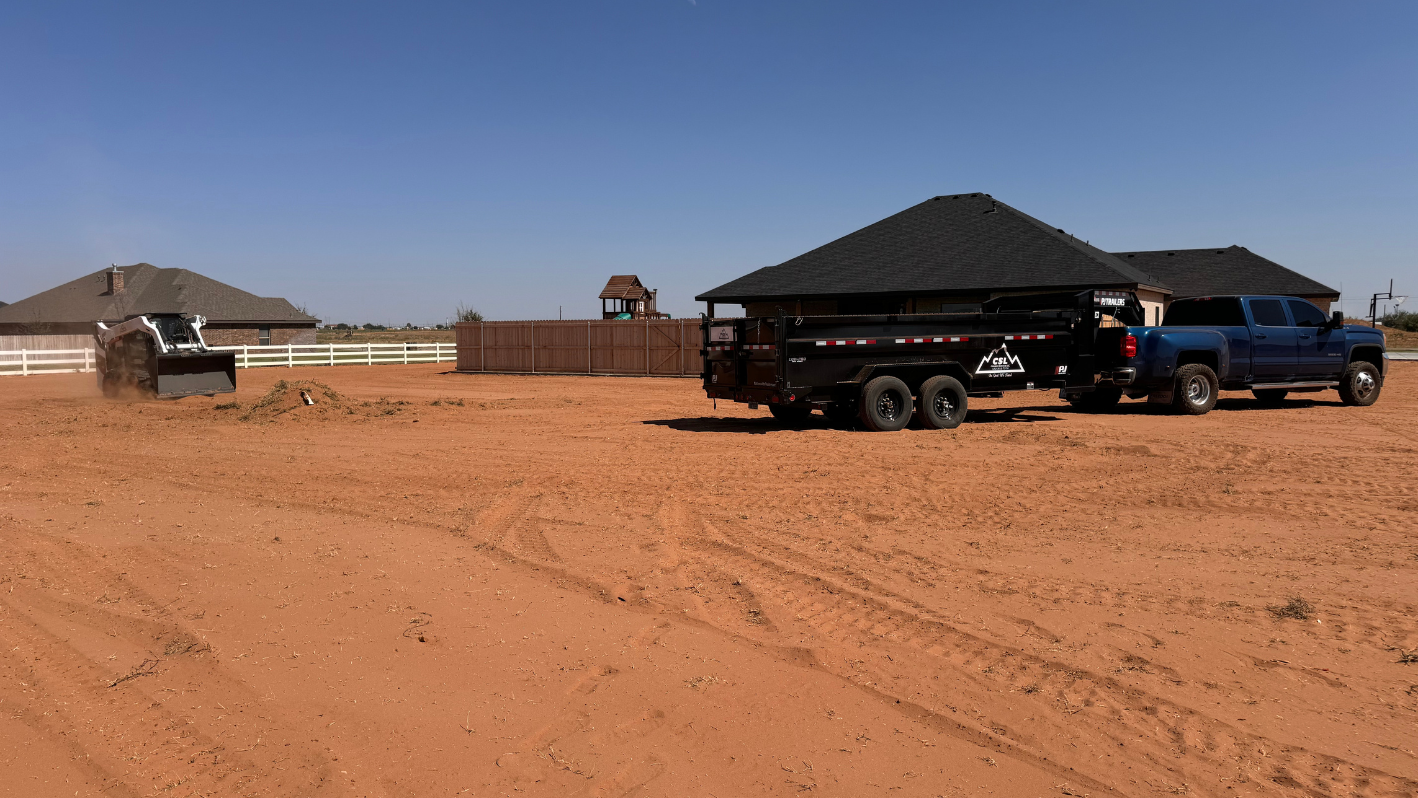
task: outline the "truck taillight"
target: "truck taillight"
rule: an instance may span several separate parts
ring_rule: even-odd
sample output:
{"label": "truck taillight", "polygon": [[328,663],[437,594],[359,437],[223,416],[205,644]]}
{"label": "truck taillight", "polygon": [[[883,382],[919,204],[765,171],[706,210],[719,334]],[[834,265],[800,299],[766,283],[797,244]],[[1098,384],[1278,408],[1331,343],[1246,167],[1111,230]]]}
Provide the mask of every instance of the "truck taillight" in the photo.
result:
{"label": "truck taillight", "polygon": [[1137,356],[1137,338],[1133,335],[1129,334],[1121,338],[1120,343],[1120,352],[1121,356],[1129,358]]}

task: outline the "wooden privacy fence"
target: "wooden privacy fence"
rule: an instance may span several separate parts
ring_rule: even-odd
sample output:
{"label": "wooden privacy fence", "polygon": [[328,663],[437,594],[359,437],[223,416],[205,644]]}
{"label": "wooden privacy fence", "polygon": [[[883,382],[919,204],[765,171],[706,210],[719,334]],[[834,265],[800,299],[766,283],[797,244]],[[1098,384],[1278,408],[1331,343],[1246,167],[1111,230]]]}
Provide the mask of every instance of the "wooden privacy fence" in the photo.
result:
{"label": "wooden privacy fence", "polygon": [[698,319],[662,319],[654,320],[563,320],[456,322],[457,371],[478,372],[669,376],[698,376],[702,370],[700,328]]}

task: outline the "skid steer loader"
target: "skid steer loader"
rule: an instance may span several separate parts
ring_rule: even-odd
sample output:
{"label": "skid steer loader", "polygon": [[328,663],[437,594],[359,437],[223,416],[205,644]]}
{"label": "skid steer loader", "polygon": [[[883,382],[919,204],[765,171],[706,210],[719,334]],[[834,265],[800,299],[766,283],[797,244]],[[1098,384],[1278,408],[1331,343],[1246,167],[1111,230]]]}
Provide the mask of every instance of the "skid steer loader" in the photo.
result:
{"label": "skid steer loader", "polygon": [[98,321],[95,337],[98,382],[105,396],[113,398],[128,390],[162,398],[177,398],[196,395],[211,396],[235,391],[235,353],[212,351],[206,345],[199,330],[206,322],[205,317],[174,314],[135,315],[112,327]]}

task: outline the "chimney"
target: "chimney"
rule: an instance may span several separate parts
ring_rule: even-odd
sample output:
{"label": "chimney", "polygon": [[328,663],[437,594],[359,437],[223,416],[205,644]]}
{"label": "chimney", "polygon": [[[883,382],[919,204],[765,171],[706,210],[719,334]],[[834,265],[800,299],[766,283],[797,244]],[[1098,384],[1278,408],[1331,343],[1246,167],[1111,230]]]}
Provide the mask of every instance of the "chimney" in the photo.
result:
{"label": "chimney", "polygon": [[123,272],[114,264],[112,264],[112,269],[106,273],[107,277],[108,293],[112,295],[124,292],[124,277]]}

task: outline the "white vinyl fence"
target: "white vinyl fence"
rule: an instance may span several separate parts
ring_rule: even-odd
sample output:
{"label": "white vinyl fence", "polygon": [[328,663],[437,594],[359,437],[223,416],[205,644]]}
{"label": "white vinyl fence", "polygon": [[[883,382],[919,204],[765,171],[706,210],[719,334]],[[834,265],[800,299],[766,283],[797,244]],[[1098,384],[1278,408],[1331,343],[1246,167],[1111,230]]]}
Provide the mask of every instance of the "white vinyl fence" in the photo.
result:
{"label": "white vinyl fence", "polygon": [[[456,345],[451,342],[422,343],[228,346],[210,347],[215,351],[229,351],[235,354],[237,368],[438,363],[456,361]],[[94,371],[94,351],[90,349],[34,350],[0,351],[0,376],[87,372]]]}
{"label": "white vinyl fence", "polygon": [[40,349],[36,350],[23,349],[14,351],[0,351],[0,376],[91,372],[95,369],[93,349]]}

